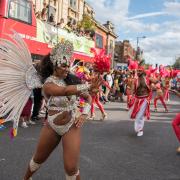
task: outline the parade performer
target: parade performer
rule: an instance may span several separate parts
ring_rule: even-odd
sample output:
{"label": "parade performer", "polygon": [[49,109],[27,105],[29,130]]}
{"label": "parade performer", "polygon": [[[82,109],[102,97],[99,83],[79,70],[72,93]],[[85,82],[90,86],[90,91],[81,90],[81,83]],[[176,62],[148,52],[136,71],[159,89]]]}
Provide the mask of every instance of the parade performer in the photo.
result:
{"label": "parade performer", "polygon": [[[106,113],[104,108],[101,102],[100,101],[100,94],[102,91],[102,89],[100,85],[98,91],[99,92],[92,92],[91,95],[92,99],[91,108],[91,114],[89,119],[92,120],[96,119],[95,118],[95,112],[94,105],[96,104],[100,110],[102,115],[101,120],[103,120],[107,119],[107,113]],[[100,74],[96,72],[94,72],[92,79],[96,78],[101,79],[103,79],[102,76],[98,75]],[[111,89],[109,85],[103,80],[102,81],[102,85],[106,86],[107,88]]]}
{"label": "parade performer", "polygon": [[131,101],[129,113],[130,113],[130,117],[131,119],[135,119],[134,123],[134,127],[135,131],[137,134],[137,136],[143,136],[144,124],[145,116],[148,120],[150,117],[150,97],[149,99],[150,93],[150,83],[148,79],[147,79],[145,75],[144,69],[143,67],[139,67],[137,71],[137,76],[138,76],[135,82],[135,88],[134,97],[132,101]]}
{"label": "parade performer", "polygon": [[[12,138],[17,135],[18,126],[21,113],[29,98],[34,88],[41,88],[42,84],[36,70],[33,66],[30,52],[29,52],[26,44],[16,32],[14,32],[13,35],[7,35],[7,39],[0,39],[0,96],[0,117],[4,117],[4,123],[9,121],[13,121],[13,127],[10,132]],[[10,38],[12,40],[6,40]]]}
{"label": "parade performer", "polygon": [[[177,138],[180,143],[180,113],[178,113],[172,121],[172,126],[176,135]],[[179,97],[180,97],[180,93],[176,91],[173,90],[172,92],[174,93]],[[179,146],[176,151],[179,156],[180,154],[180,146]]]}
{"label": "parade performer", "polygon": [[157,108],[157,101],[160,100],[165,109],[165,112],[169,112],[168,111],[166,104],[164,100],[163,93],[160,82],[158,82],[154,85],[156,92],[156,97],[154,99],[154,111],[157,112],[158,111]]}
{"label": "parade performer", "polygon": [[157,79],[159,75],[157,72],[157,68],[155,68],[153,69],[151,65],[150,65],[147,70],[145,70],[147,78],[151,79],[150,84],[150,97],[149,95],[150,99],[150,103],[153,97],[153,90],[156,90],[154,81],[152,80],[157,80]]}
{"label": "parade performer", "polygon": [[134,73],[136,72],[130,71],[129,70],[129,74],[126,80],[125,81],[126,85],[126,89],[127,101],[127,109],[129,109],[129,105],[131,101],[131,99],[133,96],[135,82]]}
{"label": "parade performer", "polygon": [[[101,79],[102,81],[102,85],[106,86],[107,89],[108,87],[111,91],[111,88],[108,83],[104,80],[103,79],[102,74],[105,72],[109,72],[110,70],[110,59],[111,57],[107,55],[105,55],[105,50],[102,50],[98,55],[96,51],[96,50],[92,48],[91,51],[92,52],[94,53],[94,70],[93,74],[91,78],[94,79]],[[96,103],[100,110],[102,114],[102,116],[101,120],[103,120],[107,119],[107,114],[106,114],[103,106],[99,99],[100,94],[102,90],[101,86],[99,86],[99,92],[92,92],[91,95],[92,99],[91,108],[91,114],[90,119],[94,120],[95,116],[94,104]]]}
{"label": "parade performer", "polygon": [[159,68],[159,73],[161,77],[162,85],[164,89],[163,88],[164,92],[164,97],[163,97],[165,101],[169,101],[169,96],[170,82],[171,71],[170,71],[162,65],[160,65]]}
{"label": "parade performer", "polygon": [[[81,84],[80,80],[75,76],[70,74],[69,69],[69,62],[73,52],[73,45],[68,41],[63,41],[56,46],[43,60],[41,64],[41,75],[43,82],[45,82],[42,88],[48,104],[48,117],[46,125],[42,129],[36,152],[33,156],[29,164],[23,180],[32,180],[31,176],[39,169],[42,164],[56,147],[62,138],[62,140],[64,163],[66,174],[66,180],[80,180],[80,172],[78,169],[78,165],[80,149],[80,129],[90,110],[91,98],[88,91],[97,91],[97,87],[101,84],[101,80],[95,79],[90,85]],[[14,137],[17,133],[17,130],[20,114],[30,95],[33,88],[41,87],[42,85],[38,74],[32,65],[31,56],[26,45],[17,33],[14,33],[12,41],[1,39],[0,42],[0,83],[1,81],[0,92],[1,105],[0,108],[0,117],[7,115],[6,121],[13,121],[14,123],[12,134]],[[81,115],[76,117],[76,96],[83,96],[86,101],[86,105]]]}
{"label": "parade performer", "polygon": [[169,93],[170,85],[170,80],[171,80],[169,76],[166,76],[164,80],[164,84],[165,82],[164,87],[165,85],[164,90],[164,100],[166,101],[170,101]]}

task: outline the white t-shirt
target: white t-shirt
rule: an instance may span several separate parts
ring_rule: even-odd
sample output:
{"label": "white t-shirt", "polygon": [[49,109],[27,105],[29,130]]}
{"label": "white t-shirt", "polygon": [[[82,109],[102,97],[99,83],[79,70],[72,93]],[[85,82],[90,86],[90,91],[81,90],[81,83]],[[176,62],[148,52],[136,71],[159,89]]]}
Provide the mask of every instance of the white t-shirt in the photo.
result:
{"label": "white t-shirt", "polygon": [[113,81],[111,74],[107,74],[106,76],[106,80],[111,88],[111,85],[112,87]]}

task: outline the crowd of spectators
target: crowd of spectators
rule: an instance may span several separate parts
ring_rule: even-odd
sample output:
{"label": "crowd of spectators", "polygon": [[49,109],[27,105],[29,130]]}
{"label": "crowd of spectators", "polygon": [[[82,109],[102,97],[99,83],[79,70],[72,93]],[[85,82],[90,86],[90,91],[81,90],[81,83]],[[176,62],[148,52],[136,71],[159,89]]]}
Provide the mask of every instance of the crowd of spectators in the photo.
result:
{"label": "crowd of spectators", "polygon": [[61,18],[59,22],[56,23],[55,20],[54,14],[52,13],[49,14],[49,8],[47,4],[45,2],[42,11],[36,11],[36,8],[34,4],[34,9],[36,18],[48,23],[58,28],[64,29],[68,31],[69,33],[72,32],[78,36],[83,36],[90,40],[94,40],[94,36],[95,34],[94,30],[92,30],[84,29],[83,27],[79,27],[78,24],[78,23],[75,19],[69,18],[68,22],[66,24],[63,18]]}

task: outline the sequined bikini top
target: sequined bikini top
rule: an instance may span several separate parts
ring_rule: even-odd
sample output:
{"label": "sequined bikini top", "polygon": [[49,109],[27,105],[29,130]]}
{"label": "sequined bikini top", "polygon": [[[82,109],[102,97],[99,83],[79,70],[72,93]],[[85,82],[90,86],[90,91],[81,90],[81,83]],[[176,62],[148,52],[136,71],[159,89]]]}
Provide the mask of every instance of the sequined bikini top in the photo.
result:
{"label": "sequined bikini top", "polygon": [[[77,99],[75,95],[70,95],[72,96],[52,96],[48,98],[46,96],[47,102],[48,111],[49,110],[66,111],[71,111],[76,109],[77,105]],[[54,76],[50,76],[45,82],[46,83],[53,83],[59,86],[63,86],[63,87],[67,86],[67,85],[63,79],[58,79],[58,78]]]}

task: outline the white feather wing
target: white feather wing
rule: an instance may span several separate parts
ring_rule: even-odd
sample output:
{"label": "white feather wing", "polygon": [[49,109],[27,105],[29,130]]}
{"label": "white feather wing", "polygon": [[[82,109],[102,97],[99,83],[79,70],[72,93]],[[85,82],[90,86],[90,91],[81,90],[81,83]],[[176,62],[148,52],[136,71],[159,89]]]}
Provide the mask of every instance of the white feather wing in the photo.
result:
{"label": "white feather wing", "polygon": [[12,41],[4,39],[0,39],[0,117],[5,117],[5,121],[14,121],[13,127],[17,130],[19,119],[22,111],[26,103],[30,96],[32,89],[41,86],[41,83],[36,71],[32,64],[31,54],[30,53],[25,42],[23,40],[15,31],[11,36]]}

